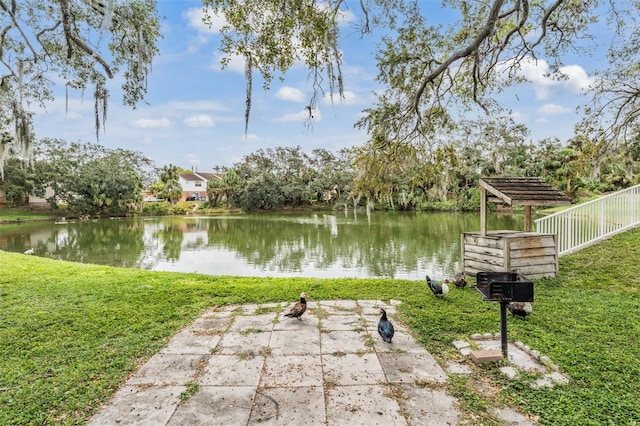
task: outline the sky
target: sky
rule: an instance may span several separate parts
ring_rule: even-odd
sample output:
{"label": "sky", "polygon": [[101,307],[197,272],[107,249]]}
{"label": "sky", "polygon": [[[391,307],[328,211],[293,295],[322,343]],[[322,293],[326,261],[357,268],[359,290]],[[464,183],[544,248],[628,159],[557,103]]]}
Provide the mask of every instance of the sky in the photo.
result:
{"label": "sky", "polygon": [[[368,138],[367,132],[353,128],[365,109],[374,105],[375,93],[383,88],[376,82],[375,39],[361,38],[348,27],[343,29],[343,67],[345,87],[345,100],[321,101],[312,126],[305,124],[306,110],[312,92],[307,70],[301,66],[295,66],[282,83],[276,78],[269,91],[264,91],[259,80],[254,83],[251,115],[247,135],[244,128],[245,94],[244,62],[234,61],[223,71],[220,66],[219,35],[215,29],[202,24],[202,3],[198,0],[158,0],[160,15],[166,17],[162,22],[163,39],[159,41],[160,54],[156,59],[149,79],[146,101],[133,109],[122,104],[119,76],[108,83],[111,94],[108,107],[108,117],[97,143],[111,149],[121,148],[139,152],[154,161],[157,167],[172,164],[187,169],[206,172],[217,166],[231,167],[256,150],[280,147],[300,147],[307,153],[319,147],[335,153],[342,148],[365,144]],[[513,109],[513,119],[529,127],[533,142],[555,136],[563,143],[573,135],[573,126],[579,119],[575,109],[587,100],[581,92],[593,79],[592,71],[600,65],[593,59],[578,56],[568,60],[563,71],[569,77],[561,82],[544,77],[549,68],[543,57],[526,64],[522,71],[530,82],[510,88],[499,96],[499,101]],[[36,137],[62,138],[70,142],[96,142],[92,93],[70,92],[66,101],[64,87],[58,87],[56,100],[48,104],[45,111],[37,111],[35,119]],[[423,3],[432,2],[435,10],[439,9],[440,1],[424,0]]]}

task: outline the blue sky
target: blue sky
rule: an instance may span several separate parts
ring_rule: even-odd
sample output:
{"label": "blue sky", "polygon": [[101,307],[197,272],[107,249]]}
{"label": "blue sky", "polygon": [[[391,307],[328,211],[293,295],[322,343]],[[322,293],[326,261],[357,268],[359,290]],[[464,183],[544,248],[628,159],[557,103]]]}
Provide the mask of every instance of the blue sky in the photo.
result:
{"label": "blue sky", "polygon": [[[141,104],[134,110],[122,105],[119,77],[110,82],[111,95],[105,132],[101,132],[99,143],[109,148],[121,148],[139,151],[156,162],[157,166],[172,164],[201,171],[210,171],[215,166],[231,166],[247,155],[260,149],[300,146],[306,152],[320,147],[336,153],[341,148],[366,143],[367,133],[353,128],[363,109],[371,107],[375,99],[373,93],[381,88],[374,80],[376,75],[374,39],[362,39],[355,34],[345,38],[343,64],[346,98],[333,104],[322,101],[311,128],[305,125],[305,108],[311,95],[311,86],[306,69],[297,65],[282,82],[275,80],[267,93],[262,89],[261,80],[254,81],[253,102],[248,137],[244,133],[245,84],[243,61],[233,61],[224,72],[220,68],[219,35],[201,23],[201,2],[197,0],[158,0],[160,14],[166,18],[162,25],[163,38],[159,45],[161,51],[155,62],[148,83],[147,104]],[[562,81],[554,81],[544,76],[548,65],[543,58],[524,67],[522,71],[531,82],[511,88],[499,97],[500,101],[513,108],[515,120],[528,126],[535,141],[548,137],[557,137],[563,142],[573,134],[573,126],[578,119],[575,109],[587,99],[580,93],[591,81],[593,69],[600,64],[590,58],[574,57],[563,71],[570,77]],[[69,100],[65,102],[64,89],[60,86],[57,99],[36,115],[35,124],[36,136],[62,138],[68,141],[95,142],[92,95],[69,92]],[[436,11],[441,3],[429,0]],[[342,34],[355,32],[346,27]]]}

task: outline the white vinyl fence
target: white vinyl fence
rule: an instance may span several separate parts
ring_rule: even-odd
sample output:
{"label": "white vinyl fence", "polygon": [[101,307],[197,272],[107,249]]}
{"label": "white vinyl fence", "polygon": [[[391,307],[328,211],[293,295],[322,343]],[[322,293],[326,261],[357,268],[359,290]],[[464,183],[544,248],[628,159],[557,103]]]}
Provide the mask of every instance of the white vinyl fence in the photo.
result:
{"label": "white vinyl fence", "polygon": [[586,203],[580,204],[552,215],[535,220],[536,231],[540,233],[556,233],[558,246],[557,251],[559,256],[575,252],[581,249],[598,242],[618,233],[640,226],[640,184],[636,186],[608,195]]}

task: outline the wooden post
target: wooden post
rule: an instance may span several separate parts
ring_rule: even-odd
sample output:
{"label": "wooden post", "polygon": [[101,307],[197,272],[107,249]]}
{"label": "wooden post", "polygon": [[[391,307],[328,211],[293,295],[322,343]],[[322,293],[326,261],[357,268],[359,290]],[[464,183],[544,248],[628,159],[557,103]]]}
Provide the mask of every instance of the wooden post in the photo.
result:
{"label": "wooden post", "polygon": [[524,217],[525,221],[524,226],[524,231],[526,232],[530,232],[531,230],[531,221],[532,223],[531,216],[531,205],[525,205],[524,208]]}
{"label": "wooden post", "polygon": [[482,236],[486,236],[487,206],[487,192],[485,187],[481,185],[480,190],[481,199],[480,210],[480,231]]}
{"label": "wooden post", "polygon": [[460,250],[461,248],[460,258],[462,262],[462,272],[466,274],[466,269],[465,248],[465,233],[461,233],[460,240]]}

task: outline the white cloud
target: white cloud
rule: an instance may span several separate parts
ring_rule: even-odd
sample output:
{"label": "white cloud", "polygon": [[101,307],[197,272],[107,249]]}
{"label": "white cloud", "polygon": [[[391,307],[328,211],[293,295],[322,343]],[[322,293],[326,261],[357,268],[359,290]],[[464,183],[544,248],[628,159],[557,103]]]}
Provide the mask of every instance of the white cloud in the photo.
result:
{"label": "white cloud", "polygon": [[[339,24],[343,26],[356,21],[356,15],[352,11],[348,10],[344,10],[340,9],[337,13],[336,17]],[[332,6],[327,2],[319,2],[314,4],[315,8],[322,11],[333,11]]]}
{"label": "white cloud", "polygon": [[71,111],[67,111],[65,114],[65,118],[71,120],[85,119],[83,118],[85,117],[81,114],[77,112]]}
{"label": "white cloud", "polygon": [[306,97],[303,92],[298,89],[286,86],[281,88],[277,91],[276,96],[278,99],[286,101],[299,102],[306,102]]}
{"label": "white cloud", "polygon": [[549,72],[549,66],[547,60],[540,59],[526,58],[519,63],[517,74],[522,77],[535,84],[547,84],[549,80],[546,74]]}
{"label": "white cloud", "polygon": [[216,102],[208,101],[172,101],[167,103],[168,110],[199,111],[223,111],[228,109],[221,104]]}
{"label": "white cloud", "polygon": [[571,109],[555,104],[546,104],[536,110],[538,114],[547,116],[552,115],[565,114],[573,112]]}
{"label": "white cloud", "polygon": [[341,105],[357,105],[360,101],[360,97],[355,93],[351,91],[344,91],[343,94],[344,97],[340,97],[339,93],[334,93],[333,100],[329,94],[326,94],[323,98],[323,104],[334,105],[338,104]]}
{"label": "white cloud", "polygon": [[148,137],[145,137],[140,143],[143,145],[152,145],[153,143],[153,142],[152,138]]}
{"label": "white cloud", "polygon": [[[551,75],[549,65],[547,61],[543,59],[525,58],[517,67],[516,75],[532,83],[534,88],[536,99],[541,100],[546,100],[561,92],[566,92],[574,94],[582,93],[593,83],[594,78],[589,76],[583,68],[579,65],[569,65],[560,68],[557,74]],[[507,60],[496,68],[501,72],[505,72],[512,62]]]}
{"label": "white cloud", "polygon": [[189,164],[198,165],[200,162],[200,157],[198,154],[190,153],[192,154],[188,154],[185,156]]}
{"label": "white cloud", "polygon": [[253,143],[260,142],[261,140],[259,136],[255,134],[247,134],[245,137],[244,135],[240,138],[244,141]]}
{"label": "white cloud", "polygon": [[595,78],[589,76],[585,70],[581,66],[577,65],[568,65],[570,66],[560,67],[560,72],[567,76],[566,85],[570,88],[577,93],[582,93],[588,89],[595,82]]}
{"label": "white cloud", "polygon": [[43,114],[59,114],[66,119],[74,120],[81,119],[85,119],[87,113],[91,114],[91,120],[93,120],[94,110],[94,105],[92,101],[83,102],[82,98],[72,97],[65,98],[64,92],[52,100],[48,102],[43,106],[34,103],[32,110],[36,115]]}
{"label": "white cloud", "polygon": [[338,22],[343,26],[356,21],[356,16],[352,11],[348,10],[340,10],[337,15]]}
{"label": "white cloud", "polygon": [[510,116],[514,121],[519,122],[523,121],[524,119],[523,113],[515,111],[511,113]]}
{"label": "white cloud", "polygon": [[140,119],[129,122],[133,127],[140,128],[167,128],[171,127],[171,123],[169,119],[165,118],[156,119],[144,118],[145,119]]}
{"label": "white cloud", "polygon": [[[287,114],[278,118],[274,119],[275,122],[303,122],[309,119],[309,110],[306,108],[296,113]],[[321,114],[319,109],[314,109],[312,114],[313,120],[321,120]]]}
{"label": "white cloud", "polygon": [[187,18],[189,27],[196,29],[201,34],[214,34],[219,33],[222,27],[227,23],[223,16],[215,15],[211,15],[210,25],[202,20],[205,16],[202,8],[193,8],[186,11],[184,15]]}
{"label": "white cloud", "polygon": [[214,124],[214,120],[210,115],[206,114],[200,114],[194,115],[186,118],[183,121],[184,124],[189,127],[212,127]]}
{"label": "white cloud", "polygon": [[[229,59],[225,66],[224,70],[227,70],[245,75],[245,58],[241,56],[237,55],[232,55]],[[214,71],[222,71],[222,65],[221,61],[224,55],[216,51],[214,54],[214,62],[211,67]]]}
{"label": "white cloud", "polygon": [[[223,15],[217,15],[210,13],[206,24],[204,21],[205,16],[203,8],[192,8],[186,11],[184,15],[188,22],[189,27],[196,29],[199,33],[210,34],[214,34],[219,33],[222,27],[228,23]],[[353,12],[340,10],[338,13],[337,18],[339,22],[343,26],[355,21],[356,17]],[[326,8],[331,7],[327,4],[319,4],[316,6]]]}

